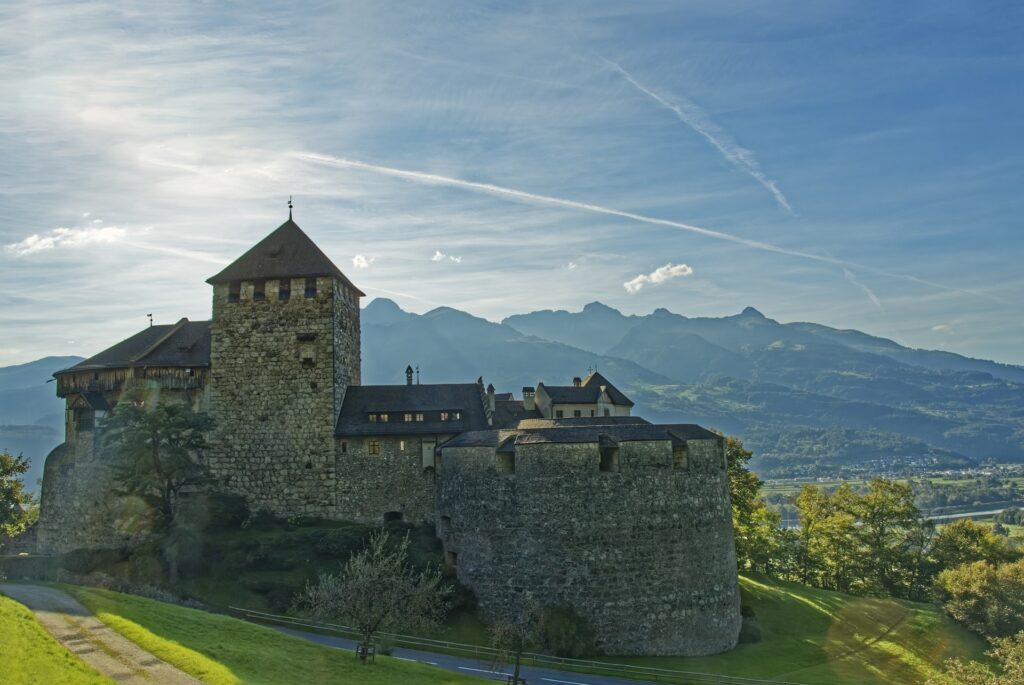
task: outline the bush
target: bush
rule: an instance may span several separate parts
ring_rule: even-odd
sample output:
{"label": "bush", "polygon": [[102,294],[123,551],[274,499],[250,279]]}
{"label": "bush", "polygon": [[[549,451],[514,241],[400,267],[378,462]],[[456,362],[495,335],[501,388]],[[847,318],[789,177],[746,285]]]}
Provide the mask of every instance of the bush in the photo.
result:
{"label": "bush", "polygon": [[744,616],[742,621],[738,639],[738,644],[753,644],[761,641],[762,637],[762,632],[755,616]]}
{"label": "bush", "polygon": [[60,568],[72,574],[85,575],[101,568],[109,568],[126,560],[129,556],[127,550],[123,548],[105,549],[83,549],[72,550],[63,555],[59,563]]}
{"label": "bush", "polygon": [[206,530],[227,530],[241,528],[244,523],[249,520],[250,510],[245,498],[239,495],[220,492],[213,492],[205,496],[208,515]]}
{"label": "bush", "polygon": [[595,646],[596,634],[586,619],[578,615],[570,606],[546,607],[542,612],[540,623],[542,645],[545,650],[556,656],[576,658],[593,654],[597,651]]}

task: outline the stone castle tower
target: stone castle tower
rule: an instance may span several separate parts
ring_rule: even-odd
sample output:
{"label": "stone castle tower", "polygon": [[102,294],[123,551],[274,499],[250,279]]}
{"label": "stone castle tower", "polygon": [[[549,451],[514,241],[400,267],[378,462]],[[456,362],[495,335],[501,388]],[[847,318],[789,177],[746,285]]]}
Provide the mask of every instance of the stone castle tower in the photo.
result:
{"label": "stone castle tower", "polygon": [[334,515],[334,425],[348,386],[360,384],[360,297],[364,296],[290,218],[285,223],[207,282],[213,286],[209,392],[209,406],[216,425],[209,452],[210,465],[229,489],[245,494],[253,509],[266,509],[280,515]]}

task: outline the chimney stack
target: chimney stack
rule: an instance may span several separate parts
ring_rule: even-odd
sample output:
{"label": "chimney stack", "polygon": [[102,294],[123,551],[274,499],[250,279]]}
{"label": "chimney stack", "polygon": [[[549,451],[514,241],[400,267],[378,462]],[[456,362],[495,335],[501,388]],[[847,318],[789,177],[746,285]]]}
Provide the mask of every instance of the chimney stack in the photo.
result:
{"label": "chimney stack", "polygon": [[523,408],[528,411],[532,411],[536,408],[535,401],[535,388],[527,386],[522,388],[523,396]]}
{"label": "chimney stack", "polygon": [[410,364],[405,370],[407,385],[411,386],[413,383],[413,369]]}
{"label": "chimney stack", "polygon": [[582,379],[579,377],[573,377],[572,382],[574,387],[581,387],[582,385]]}
{"label": "chimney stack", "polygon": [[487,386],[487,398],[489,407],[492,414],[495,410],[495,389],[492,383]]}

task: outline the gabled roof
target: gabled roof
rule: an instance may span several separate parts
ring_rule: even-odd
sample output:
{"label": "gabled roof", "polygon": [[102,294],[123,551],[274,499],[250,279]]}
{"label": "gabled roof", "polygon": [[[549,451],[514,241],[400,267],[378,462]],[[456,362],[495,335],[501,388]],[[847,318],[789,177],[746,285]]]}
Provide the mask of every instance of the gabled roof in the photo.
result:
{"label": "gabled roof", "polygon": [[542,383],[538,383],[538,389],[542,387],[554,404],[595,404],[600,400],[602,385],[614,405],[633,407],[634,403],[599,373],[593,372],[578,386],[550,386]]}
{"label": "gabled roof", "polygon": [[210,321],[193,322],[184,318],[172,325],[154,325],[67,369],[55,372],[55,376],[65,373],[116,368],[137,367],[201,367],[210,365]]}
{"label": "gabled roof", "polygon": [[521,400],[502,400],[496,399],[493,415],[493,425],[500,428],[513,427],[520,421],[524,419],[541,419],[542,415],[539,409],[526,410]]}
{"label": "gabled roof", "polygon": [[236,281],[329,276],[337,279],[357,292],[361,296],[365,296],[319,248],[293,220],[289,219],[219,273],[207,279],[207,283],[214,284]]}
{"label": "gabled roof", "polygon": [[501,447],[503,451],[509,451],[516,445],[544,443],[582,443],[613,447],[616,443],[638,441],[670,441],[674,445],[683,445],[688,440],[723,440],[720,436],[695,424],[668,424],[630,423],[616,422],[603,425],[587,421],[578,423],[544,427],[520,427],[516,429],[473,431],[460,434],[444,444],[441,448],[478,446]]}
{"label": "gabled roof", "polygon": [[[340,436],[445,434],[484,429],[488,427],[480,385],[475,383],[461,384],[390,385],[352,386],[347,388],[334,433]],[[442,411],[459,411],[461,419],[448,421],[432,420],[404,422],[403,413],[437,414]],[[371,413],[389,413],[388,422],[369,422],[367,416]]]}

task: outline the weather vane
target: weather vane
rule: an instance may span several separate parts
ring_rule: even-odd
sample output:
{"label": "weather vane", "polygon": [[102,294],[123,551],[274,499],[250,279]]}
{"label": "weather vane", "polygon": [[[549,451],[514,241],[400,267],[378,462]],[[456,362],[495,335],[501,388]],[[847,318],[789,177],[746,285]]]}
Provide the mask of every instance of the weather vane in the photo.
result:
{"label": "weather vane", "polygon": [[293,196],[289,195],[288,205],[289,213],[289,220],[293,219],[292,218],[292,210],[293,206],[292,197]]}

